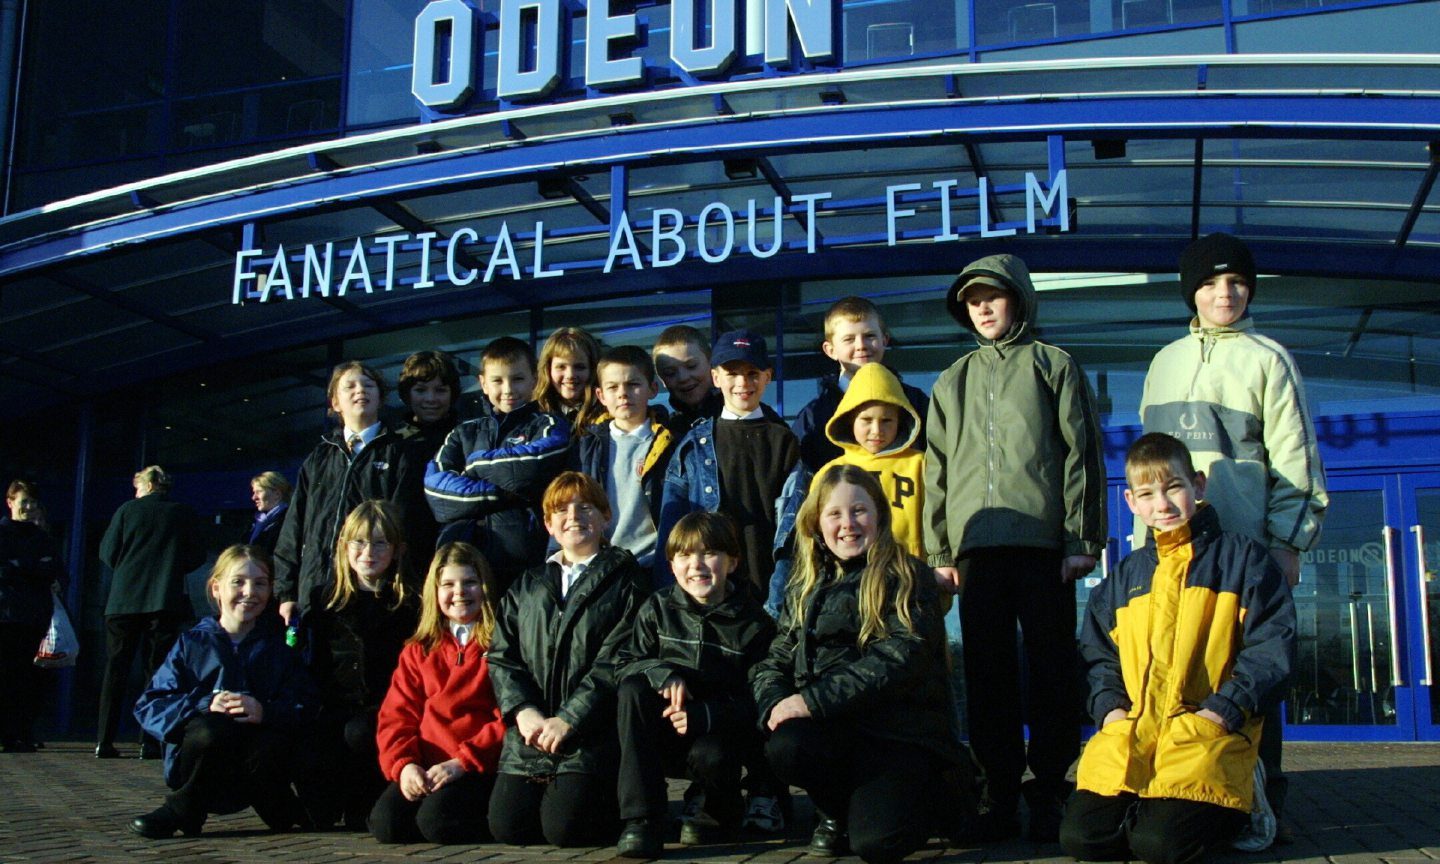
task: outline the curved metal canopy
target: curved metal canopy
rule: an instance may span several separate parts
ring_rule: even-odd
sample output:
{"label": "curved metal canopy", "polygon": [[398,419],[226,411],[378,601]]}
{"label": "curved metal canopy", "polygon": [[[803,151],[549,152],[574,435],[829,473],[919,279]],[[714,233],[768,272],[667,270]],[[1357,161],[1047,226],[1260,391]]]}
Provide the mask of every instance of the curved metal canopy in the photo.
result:
{"label": "curved metal canopy", "polygon": [[[276,152],[102,191],[0,220],[1,397],[9,404],[92,394],[192,367],[419,321],[548,303],[752,281],[945,273],[997,248],[1021,254],[1036,271],[1172,272],[1179,248],[1197,233],[1226,229],[1249,240],[1266,272],[1431,281],[1440,270],[1440,205],[1430,203],[1440,150],[1440,55],[1229,55],[892,67],[700,86],[469,117]],[[262,274],[283,246],[299,279],[306,245],[349,251],[358,237],[370,256],[399,255],[391,284],[321,299],[232,302],[237,255]],[[622,210],[646,257],[656,211],[679,211],[693,237],[677,265],[605,268]],[[531,267],[536,220],[545,222],[545,265],[564,276],[452,284],[442,278],[453,238],[461,271],[482,269],[505,225],[522,266]],[[1065,168],[1071,230],[982,238],[980,228],[1024,225],[1026,172],[1051,179]],[[696,220],[716,202],[737,216],[736,251],[721,266],[702,261]],[[744,243],[747,204],[769,221],[774,198],[782,197],[783,251],[760,258]],[[942,242],[942,189],[972,190],[983,176],[989,189],[950,201],[955,238]],[[912,210],[889,243],[887,207]],[[796,201],[825,193],[813,212]],[[887,186],[913,187],[887,199]]]}

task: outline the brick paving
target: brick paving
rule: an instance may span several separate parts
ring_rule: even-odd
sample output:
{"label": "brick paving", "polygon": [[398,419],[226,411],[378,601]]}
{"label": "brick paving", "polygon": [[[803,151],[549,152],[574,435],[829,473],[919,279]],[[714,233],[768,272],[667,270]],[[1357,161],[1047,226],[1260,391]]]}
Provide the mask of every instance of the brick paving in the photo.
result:
{"label": "brick paving", "polygon": [[[36,755],[0,755],[0,862],[252,862],[291,864],[409,860],[471,862],[603,862],[615,859],[613,848],[581,849],[521,848],[492,845],[441,847],[429,845],[381,846],[364,834],[322,833],[269,834],[251,811],[210,819],[201,837],[148,842],[127,832],[127,820],[158,805],[164,790],[159,763],[134,760],[96,761],[85,744],[56,744]],[[1333,744],[1289,743],[1285,752],[1291,780],[1288,815],[1296,840],[1258,855],[1227,855],[1215,864],[1381,864],[1440,861],[1440,744]],[[809,860],[803,851],[808,831],[797,827],[787,838],[694,848],[669,845],[666,858],[673,861],[772,864]],[[909,860],[974,864],[1067,861],[1057,847],[1017,842],[976,848],[945,849],[933,844]],[[798,801],[799,820],[807,823],[808,805]]]}

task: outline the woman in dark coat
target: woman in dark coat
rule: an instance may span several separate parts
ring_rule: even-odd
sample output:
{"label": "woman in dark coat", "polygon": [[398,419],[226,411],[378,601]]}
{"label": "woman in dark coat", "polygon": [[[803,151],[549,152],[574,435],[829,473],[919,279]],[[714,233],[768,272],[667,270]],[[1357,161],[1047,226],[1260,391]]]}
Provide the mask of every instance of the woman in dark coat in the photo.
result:
{"label": "woman in dark coat", "polygon": [[247,544],[260,547],[272,556],[288,509],[292,487],[285,477],[274,471],[265,471],[251,479],[252,500],[257,511],[252,525],[243,541]]}
{"label": "woman in dark coat", "polygon": [[63,576],[63,568],[53,540],[28,517],[32,511],[26,501],[35,501],[32,487],[22,481],[15,481],[6,493],[11,516],[0,520],[0,742],[5,753],[34,752],[33,722],[36,711],[35,696],[37,684],[33,662],[37,650],[47,631],[52,611],[52,591]]}
{"label": "woman in dark coat", "polygon": [[[204,563],[205,553],[200,537],[199,517],[189,505],[168,500],[171,477],[158,466],[150,466],[134,475],[135,499],[120,505],[101,542],[100,559],[114,571],[105,612],[107,657],[100,698],[96,758],[115,758],[120,756],[114,745],[132,661],[143,640],[147,644],[144,669],[148,681],[193,613],[184,591],[184,576]],[[142,757],[159,756],[159,743],[146,737],[142,742]]]}

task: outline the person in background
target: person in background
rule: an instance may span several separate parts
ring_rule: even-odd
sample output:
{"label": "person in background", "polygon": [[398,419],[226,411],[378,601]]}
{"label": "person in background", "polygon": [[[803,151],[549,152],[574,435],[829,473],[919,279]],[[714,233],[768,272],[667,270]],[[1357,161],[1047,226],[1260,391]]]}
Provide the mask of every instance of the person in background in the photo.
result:
{"label": "person in background", "polygon": [[0,524],[7,521],[22,522],[38,522],[36,517],[43,509],[36,486],[31,482],[18,478],[9,484],[6,495],[6,513],[0,516]]}
{"label": "person in background", "polygon": [[0,520],[0,748],[6,753],[33,753],[37,746],[33,728],[38,705],[38,678],[34,660],[38,648],[48,629],[53,607],[52,594],[65,574],[55,543],[33,519],[39,502],[34,485],[17,479],[8,486],[6,497],[9,515]]}
{"label": "person in background", "polygon": [[578,327],[561,327],[551,334],[542,347],[538,363],[539,379],[533,395],[543,412],[563,415],[577,433],[590,423],[597,413],[594,375],[602,351],[599,342],[587,332]]}
{"label": "person in background", "polygon": [[282,475],[274,471],[264,471],[251,479],[251,499],[257,511],[251,528],[245,540],[246,544],[258,546],[273,554],[288,509],[292,486]]}
{"label": "person in background", "polygon": [[405,359],[399,378],[398,393],[407,413],[405,422],[398,431],[419,449],[423,458],[427,460],[434,456],[451,430],[458,424],[456,406],[461,394],[461,382],[454,359],[444,351],[428,350],[414,353]]}
{"label": "person in background", "polygon": [[178,640],[136,704],[135,714],[145,732],[165,742],[165,783],[171,790],[160,807],[129,822],[129,831],[149,839],[166,839],[179,831],[188,836],[198,836],[209,813],[231,813],[252,805],[266,826],[278,833],[307,822],[300,803],[289,786],[289,773],[300,732],[310,723],[315,693],[297,652],[286,645],[278,620],[264,612],[271,597],[270,559],[257,547],[237,545],[222,551],[207,580],[207,594],[218,615],[204,618]]}
{"label": "person in background", "polygon": [[[878,307],[868,299],[852,296],[837,301],[830,306],[824,318],[824,340],[821,347],[826,357],[838,364],[838,370],[821,378],[817,397],[802,408],[791,427],[800,442],[801,458],[809,471],[818,473],[821,468],[841,456],[841,449],[827,433],[827,426],[835,414],[856,372],[867,363],[882,363],[890,344],[890,336]],[[923,423],[928,411],[928,396],[916,387],[902,384],[904,398],[922,421],[914,447],[921,451],[925,445]]]}
{"label": "person in background", "polygon": [[[274,591],[281,616],[289,626],[299,625],[318,589],[330,585],[334,570],[333,553],[344,518],[363,501],[380,498],[399,505],[403,522],[425,517],[423,463],[413,456],[412,449],[398,433],[386,428],[380,417],[386,386],[380,374],[359,361],[346,361],[334,367],[327,389],[328,414],[340,422],[338,430],[324,436],[302,465],[291,504],[276,547]],[[405,578],[417,581],[408,571]]]}
{"label": "person in background", "polygon": [[[131,667],[137,650],[145,644],[145,679],[149,680],[192,615],[189,599],[185,594],[185,576],[205,562],[205,551],[200,539],[200,520],[190,505],[168,500],[171,478],[160,466],[149,466],[133,476],[135,498],[118,508],[100,544],[100,558],[113,572],[105,613],[107,654],[100,695],[96,758],[119,758],[115,743]],[[159,758],[159,742],[148,736],[142,739],[141,758]]]}
{"label": "person in background", "polygon": [[[426,350],[411,355],[405,360],[399,379],[398,394],[409,415],[397,432],[410,444],[412,459],[423,466],[434,459],[446,438],[458,423],[457,404],[461,394],[461,383],[454,358],[442,351]],[[427,505],[406,516],[405,530],[413,558],[412,572],[418,575],[424,572],[438,541],[439,526]]]}
{"label": "person in background", "polygon": [[724,406],[723,398],[711,375],[711,348],[709,340],[702,332],[688,325],[674,325],[661,332],[652,349],[652,357],[657,374],[669,394],[670,418],[666,423],[677,440],[683,437],[695,423],[702,419],[718,417]]}

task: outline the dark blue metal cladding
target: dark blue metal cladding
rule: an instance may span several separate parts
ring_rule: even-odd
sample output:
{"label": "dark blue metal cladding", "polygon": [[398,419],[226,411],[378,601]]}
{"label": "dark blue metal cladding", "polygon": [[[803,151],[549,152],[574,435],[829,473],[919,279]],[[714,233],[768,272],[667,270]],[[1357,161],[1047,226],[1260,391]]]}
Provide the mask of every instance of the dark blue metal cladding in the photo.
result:
{"label": "dark blue metal cladding", "polygon": [[[805,112],[747,120],[692,124],[671,128],[640,128],[589,137],[540,142],[474,154],[444,155],[361,172],[319,176],[303,182],[187,205],[95,227],[16,248],[0,257],[1,276],[129,245],[299,213],[316,213],[442,190],[500,184],[556,170],[597,170],[615,165],[653,165],[794,152],[817,152],[966,141],[1043,140],[1052,135],[1088,138],[1102,133],[1133,138],[1328,138],[1426,141],[1440,134],[1440,100],[1402,96],[1312,96],[1199,94],[1187,97],[1104,96],[1091,98],[955,104],[948,101],[872,107],[853,105],[826,112]],[[1110,264],[1111,268],[1128,268],[1123,248]],[[1397,273],[1410,272],[1400,260]]]}

